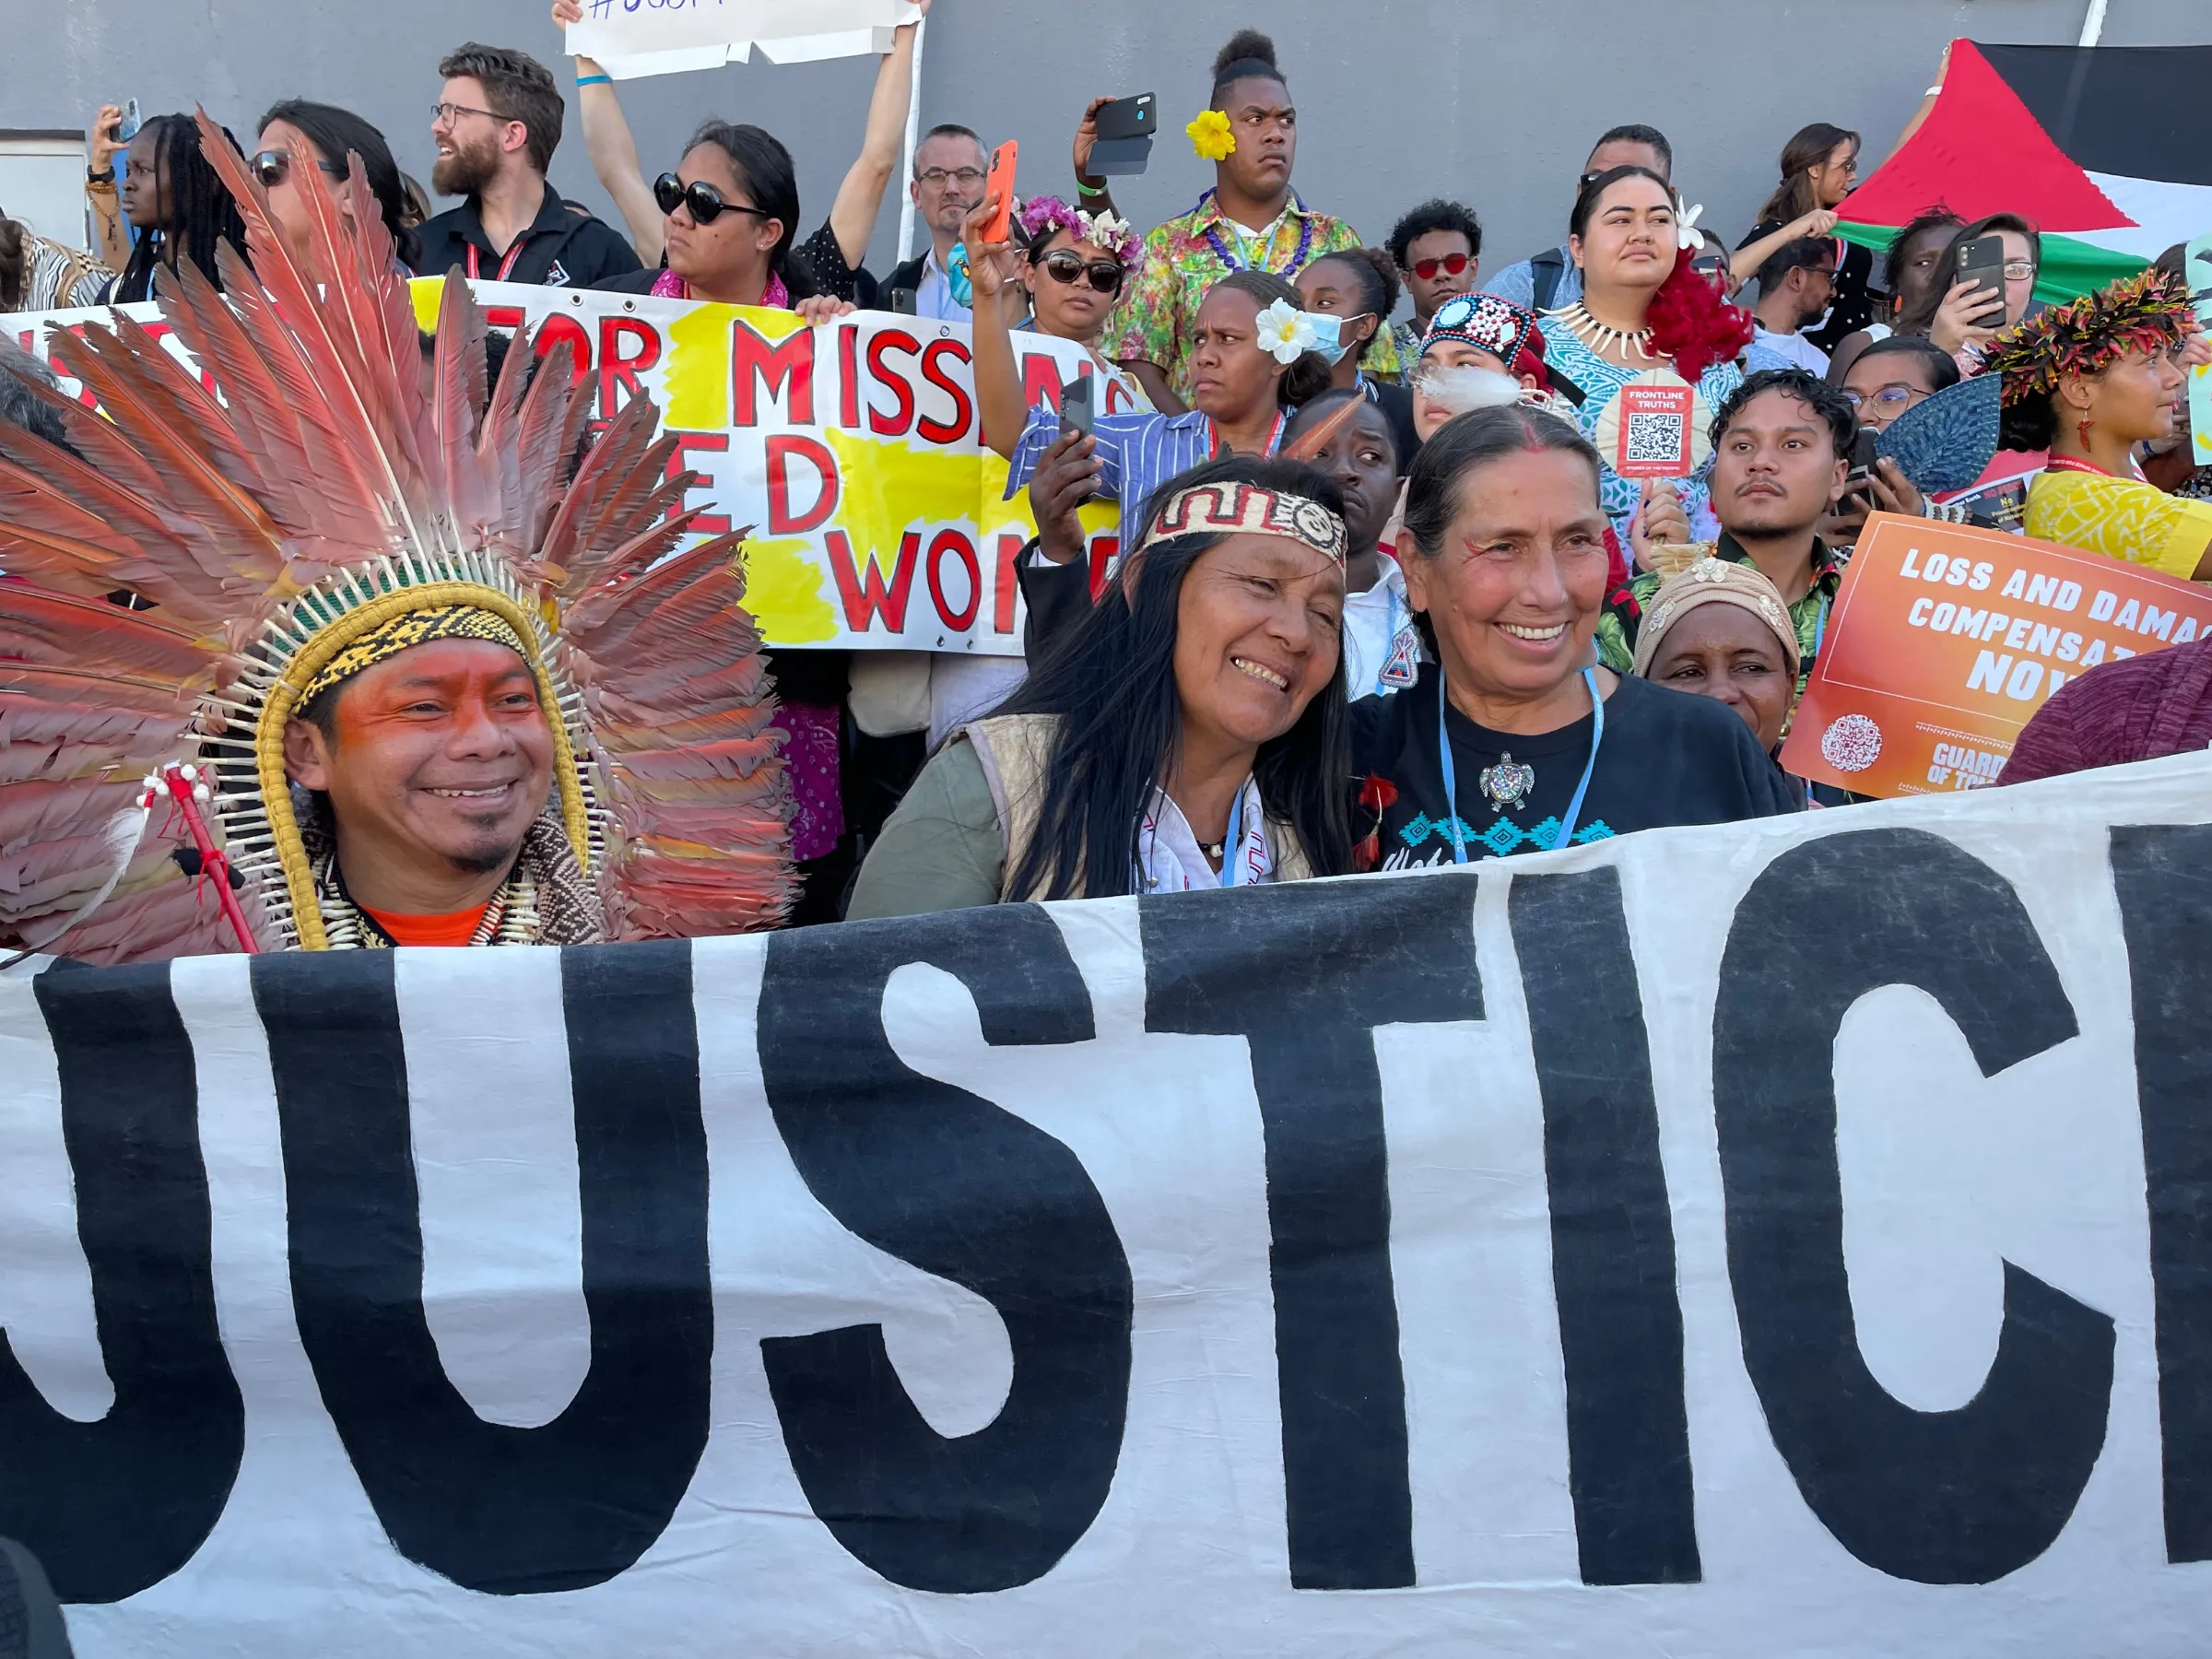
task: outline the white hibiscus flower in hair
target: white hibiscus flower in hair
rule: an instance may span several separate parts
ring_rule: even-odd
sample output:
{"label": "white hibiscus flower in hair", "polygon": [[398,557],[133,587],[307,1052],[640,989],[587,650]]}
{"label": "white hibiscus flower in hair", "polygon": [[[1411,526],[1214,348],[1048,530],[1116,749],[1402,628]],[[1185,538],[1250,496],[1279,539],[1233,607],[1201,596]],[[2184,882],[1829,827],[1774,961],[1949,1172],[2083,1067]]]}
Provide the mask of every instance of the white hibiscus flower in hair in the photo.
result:
{"label": "white hibiscus flower in hair", "polygon": [[1309,315],[1278,297],[1258,314],[1256,338],[1261,348],[1285,366],[1294,364],[1303,354],[1318,346],[1318,336]]}
{"label": "white hibiscus flower in hair", "polygon": [[1104,251],[1119,256],[1124,253],[1132,239],[1130,222],[1108,211],[1095,215],[1081,211],[1078,216],[1083,237]]}

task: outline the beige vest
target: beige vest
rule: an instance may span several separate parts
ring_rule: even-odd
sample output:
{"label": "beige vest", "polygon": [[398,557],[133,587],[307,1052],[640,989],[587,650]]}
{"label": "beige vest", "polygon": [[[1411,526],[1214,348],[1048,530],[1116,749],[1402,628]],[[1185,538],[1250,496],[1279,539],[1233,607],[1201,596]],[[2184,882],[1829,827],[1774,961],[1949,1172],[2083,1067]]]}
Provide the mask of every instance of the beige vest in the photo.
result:
{"label": "beige vest", "polygon": [[[1059,722],[1059,716],[1035,714],[994,717],[960,728],[978,757],[993,798],[1006,847],[1000,902],[1042,897],[1042,886],[1025,895],[1011,890],[1015,874],[1036,834],[1051,748]],[[1270,815],[1265,827],[1277,882],[1307,879],[1314,873],[1292,826]]]}

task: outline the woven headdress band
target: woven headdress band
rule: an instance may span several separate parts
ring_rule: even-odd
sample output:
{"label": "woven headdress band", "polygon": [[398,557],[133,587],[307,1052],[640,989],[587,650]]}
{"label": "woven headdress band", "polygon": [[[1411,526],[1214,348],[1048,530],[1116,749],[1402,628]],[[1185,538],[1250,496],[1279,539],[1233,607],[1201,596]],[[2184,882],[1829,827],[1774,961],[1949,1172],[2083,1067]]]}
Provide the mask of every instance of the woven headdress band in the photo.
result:
{"label": "woven headdress band", "polygon": [[528,665],[532,655],[511,625],[494,613],[473,606],[453,605],[403,613],[350,643],[329,661],[301,690],[296,706],[304,705],[324,691],[414,646],[448,639],[484,640],[509,647]]}
{"label": "woven headdress band", "polygon": [[1983,356],[1983,371],[2002,373],[2002,400],[2007,406],[2053,393],[2064,374],[2096,375],[2129,350],[2156,353],[2184,344],[2194,327],[2194,308],[2186,281],[2153,266],[2135,276],[2122,279],[2022,321],[1989,345]]}
{"label": "woven headdress band", "polygon": [[1172,495],[1152,520],[1137,548],[1138,553],[1159,543],[1194,535],[1253,534],[1288,538],[1320,552],[1340,566],[1346,563],[1348,535],[1343,518],[1310,498],[1240,483],[1223,482],[1192,486]]}

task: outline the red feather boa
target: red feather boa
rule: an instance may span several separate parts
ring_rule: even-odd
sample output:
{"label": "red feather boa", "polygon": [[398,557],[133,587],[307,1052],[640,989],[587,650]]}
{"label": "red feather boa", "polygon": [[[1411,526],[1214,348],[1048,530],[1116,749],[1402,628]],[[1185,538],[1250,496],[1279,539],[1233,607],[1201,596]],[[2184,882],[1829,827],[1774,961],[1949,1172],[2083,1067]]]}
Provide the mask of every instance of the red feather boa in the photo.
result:
{"label": "red feather boa", "polygon": [[1752,314],[1725,301],[1686,259],[1678,259],[1672,271],[1653,296],[1646,315],[1653,350],[1672,359],[1677,374],[1694,384],[1711,366],[1733,360],[1755,337]]}

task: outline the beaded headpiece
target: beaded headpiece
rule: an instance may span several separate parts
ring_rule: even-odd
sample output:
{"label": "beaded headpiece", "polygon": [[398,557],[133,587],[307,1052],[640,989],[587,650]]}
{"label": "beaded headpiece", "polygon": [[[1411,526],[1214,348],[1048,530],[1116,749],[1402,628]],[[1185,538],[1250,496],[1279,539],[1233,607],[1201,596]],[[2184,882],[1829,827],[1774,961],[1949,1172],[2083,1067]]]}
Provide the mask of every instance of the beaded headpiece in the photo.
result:
{"label": "beaded headpiece", "polygon": [[1256,534],[1290,539],[1322,553],[1341,567],[1347,560],[1348,535],[1344,518],[1310,498],[1241,483],[1210,483],[1182,489],[1169,499],[1154,517],[1136,550],[1140,553],[1156,544],[1194,535]]}
{"label": "beaded headpiece", "polygon": [[2127,351],[2159,352],[2183,344],[2194,329],[2194,307],[2183,278],[2154,266],[2020,322],[1994,341],[1983,355],[1984,371],[2003,374],[2003,401],[2007,406],[2053,393],[2062,375],[2099,373]]}
{"label": "beaded headpiece", "polygon": [[[1557,382],[1546,361],[1546,341],[1535,313],[1495,294],[1481,293],[1455,296],[1439,308],[1422,342],[1423,356],[1439,342],[1455,339],[1498,358],[1511,375],[1532,375],[1542,391],[1568,391],[1563,382]],[[1569,394],[1580,402],[1579,388]]]}

